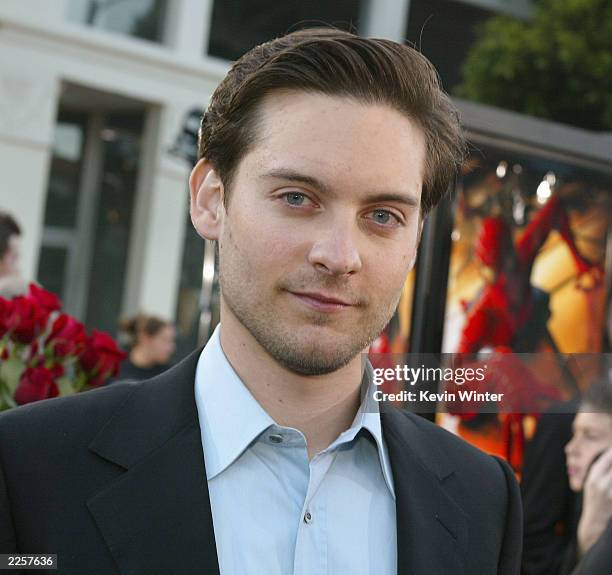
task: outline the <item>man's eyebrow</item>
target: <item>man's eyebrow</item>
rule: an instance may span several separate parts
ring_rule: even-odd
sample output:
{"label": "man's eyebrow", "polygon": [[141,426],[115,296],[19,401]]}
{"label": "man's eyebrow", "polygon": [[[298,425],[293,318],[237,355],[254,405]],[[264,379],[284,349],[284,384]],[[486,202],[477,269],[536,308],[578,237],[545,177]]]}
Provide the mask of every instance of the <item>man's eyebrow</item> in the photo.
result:
{"label": "man's eyebrow", "polygon": [[414,208],[418,208],[420,204],[419,200],[413,196],[398,193],[386,192],[378,192],[367,196],[368,202],[376,203],[389,202],[401,203]]}
{"label": "man's eyebrow", "polygon": [[[285,168],[276,168],[268,171],[261,175],[262,178],[273,178],[302,183],[310,186],[319,190],[325,194],[330,194],[330,188],[324,183],[315,177],[303,174],[294,170]],[[392,202],[401,203],[413,207],[418,208],[420,204],[419,199],[411,195],[391,192],[375,192],[364,197],[369,202],[373,203],[384,202]]]}
{"label": "man's eyebrow", "polygon": [[268,171],[261,175],[262,178],[273,178],[302,183],[316,188],[324,193],[329,193],[330,191],[327,185],[326,185],[317,178],[303,174],[294,170],[285,168],[277,168]]}

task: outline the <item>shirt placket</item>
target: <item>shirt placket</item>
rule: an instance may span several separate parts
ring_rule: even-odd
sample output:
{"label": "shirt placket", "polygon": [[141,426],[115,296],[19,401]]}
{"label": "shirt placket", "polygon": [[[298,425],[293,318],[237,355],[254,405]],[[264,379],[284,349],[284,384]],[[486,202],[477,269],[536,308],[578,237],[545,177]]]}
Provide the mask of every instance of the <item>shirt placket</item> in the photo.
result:
{"label": "shirt placket", "polygon": [[323,575],[327,573],[328,529],[327,531],[327,513],[328,507],[323,482],[335,458],[335,452],[323,451],[313,457],[309,464],[310,477],[307,492],[299,521],[296,540],[294,567],[294,575]]}

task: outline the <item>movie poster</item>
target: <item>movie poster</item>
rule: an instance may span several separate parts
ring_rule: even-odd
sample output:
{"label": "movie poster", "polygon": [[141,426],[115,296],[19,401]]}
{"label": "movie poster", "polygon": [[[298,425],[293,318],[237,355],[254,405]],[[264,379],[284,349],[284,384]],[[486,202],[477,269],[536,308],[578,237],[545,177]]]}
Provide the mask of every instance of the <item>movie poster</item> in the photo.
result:
{"label": "movie poster", "polygon": [[[554,387],[551,399],[567,399],[586,386],[596,369],[597,356],[604,348],[606,317],[605,253],[610,220],[612,180],[609,176],[570,165],[534,157],[521,156],[490,149],[473,154],[463,168],[456,192],[443,346],[444,353],[482,354],[488,352],[534,354],[531,368],[535,381]],[[471,417],[439,414],[439,422],[487,451],[508,457],[511,452],[509,441],[521,443],[533,427],[533,420],[522,413],[510,430],[502,415],[487,414]],[[514,449],[515,468],[520,467],[521,449]],[[576,357],[566,354],[586,354],[578,366]],[[532,383],[526,380],[524,393],[529,394]]]}

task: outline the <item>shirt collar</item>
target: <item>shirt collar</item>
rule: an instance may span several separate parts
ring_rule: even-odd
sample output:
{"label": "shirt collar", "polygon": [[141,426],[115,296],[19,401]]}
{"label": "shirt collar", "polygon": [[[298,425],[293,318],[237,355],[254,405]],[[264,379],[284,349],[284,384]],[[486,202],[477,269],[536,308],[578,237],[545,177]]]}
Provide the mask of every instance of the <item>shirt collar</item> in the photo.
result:
{"label": "shirt collar", "polygon": [[[208,480],[212,479],[232,464],[261,433],[276,423],[256,400],[234,370],[223,351],[220,340],[220,323],[214,331],[200,355],[196,369],[195,384],[195,397],[204,449],[205,464]],[[375,442],[384,478],[391,494],[395,497],[391,468],[387,449],[383,437],[378,403],[373,399],[373,383],[371,375],[371,367],[367,361],[362,383],[360,407],[349,429],[340,434],[328,449],[333,449],[342,444],[352,441],[362,429],[367,430]]]}

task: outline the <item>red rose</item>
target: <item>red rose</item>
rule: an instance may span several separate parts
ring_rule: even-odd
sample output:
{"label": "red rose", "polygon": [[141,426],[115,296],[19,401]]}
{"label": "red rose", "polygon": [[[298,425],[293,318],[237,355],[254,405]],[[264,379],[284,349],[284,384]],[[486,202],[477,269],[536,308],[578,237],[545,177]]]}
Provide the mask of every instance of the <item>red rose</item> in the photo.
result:
{"label": "red rose", "polygon": [[85,350],[80,359],[81,367],[90,374],[89,384],[94,387],[102,385],[107,378],[114,376],[118,373],[120,363],[128,356],[118,348],[116,343],[112,337],[106,333],[93,330],[92,335],[87,338],[87,345]]}
{"label": "red rose", "polygon": [[46,327],[48,319],[51,313],[55,312],[61,308],[61,303],[58,297],[54,294],[40,287],[33,283],[29,283],[29,294],[24,298],[32,303],[37,311],[41,327]]}
{"label": "red rose", "polygon": [[11,305],[10,301],[0,296],[0,337],[2,337],[7,331],[6,323],[6,319],[10,311]]}
{"label": "red rose", "polygon": [[29,293],[27,297],[32,300],[41,308],[47,312],[47,315],[60,309],[62,304],[59,298],[54,294],[40,287],[33,283],[29,283]]}
{"label": "red rose", "polygon": [[56,379],[62,377],[65,373],[64,365],[60,364],[55,364],[54,366],[50,368],[50,370],[55,380]]}
{"label": "red rose", "polygon": [[90,377],[87,381],[88,385],[93,388],[102,386],[105,383],[109,376],[105,374],[101,374],[93,377]]}
{"label": "red rose", "polygon": [[32,368],[44,367],[44,366],[46,362],[46,358],[42,355],[38,355],[32,354],[29,364]]}
{"label": "red rose", "polygon": [[30,348],[30,358],[31,358],[35,357],[38,353],[39,349],[39,344],[38,340],[35,340],[31,343]]}
{"label": "red rose", "polygon": [[71,355],[80,356],[85,350],[86,342],[87,338],[83,324],[70,316],[63,313],[57,317],[53,323],[51,331],[45,342],[45,346],[52,345],[54,357],[65,357]]}
{"label": "red rose", "polygon": [[43,331],[48,315],[45,311],[40,309],[32,299],[22,296],[17,296],[11,300],[9,311],[5,319],[5,326],[7,331],[11,331],[14,338],[23,343],[31,343]]}
{"label": "red rose", "polygon": [[20,405],[49,398],[55,397],[59,395],[59,390],[55,382],[56,373],[52,370],[43,367],[27,368],[22,375],[14,396],[16,403]]}
{"label": "red rose", "polygon": [[12,305],[11,301],[4,298],[0,297],[0,337],[3,337],[8,330],[6,323],[8,316],[10,313]]}

